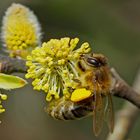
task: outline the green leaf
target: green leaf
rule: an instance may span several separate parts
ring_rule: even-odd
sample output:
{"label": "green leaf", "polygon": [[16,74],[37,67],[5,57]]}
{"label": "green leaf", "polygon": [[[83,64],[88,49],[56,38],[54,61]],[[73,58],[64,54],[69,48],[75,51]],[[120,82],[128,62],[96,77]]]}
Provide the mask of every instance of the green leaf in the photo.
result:
{"label": "green leaf", "polygon": [[27,81],[17,76],[9,75],[1,73],[0,74],[0,89],[10,90],[11,89],[20,88],[27,84]]}

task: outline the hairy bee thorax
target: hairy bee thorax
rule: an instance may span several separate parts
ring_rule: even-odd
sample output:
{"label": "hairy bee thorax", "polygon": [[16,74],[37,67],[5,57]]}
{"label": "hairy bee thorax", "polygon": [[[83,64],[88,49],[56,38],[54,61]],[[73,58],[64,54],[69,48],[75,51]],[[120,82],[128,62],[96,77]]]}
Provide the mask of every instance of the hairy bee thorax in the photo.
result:
{"label": "hairy bee thorax", "polygon": [[111,82],[111,78],[108,64],[107,63],[107,59],[104,55],[100,54],[93,54],[95,53],[91,54],[82,55],[80,59],[77,63],[78,69],[79,67],[80,75],[80,76],[78,80],[80,81],[78,86],[80,87],[84,87],[89,90],[93,92],[93,95],[95,91],[97,93],[99,92],[105,95],[106,95],[106,93],[110,92]]}

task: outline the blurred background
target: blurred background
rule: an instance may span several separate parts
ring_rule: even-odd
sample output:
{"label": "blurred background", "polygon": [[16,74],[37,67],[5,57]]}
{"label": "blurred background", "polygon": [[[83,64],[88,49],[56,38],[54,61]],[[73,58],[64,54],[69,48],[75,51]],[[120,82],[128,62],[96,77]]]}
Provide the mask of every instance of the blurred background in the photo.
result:
{"label": "blurred background", "polygon": [[[99,52],[105,54],[109,58],[109,62],[111,66],[115,67],[124,79],[130,84],[132,84],[137,71],[140,65],[140,0],[108,0],[104,1],[98,0],[32,0],[0,0],[0,23],[2,22],[2,18],[4,14],[6,9],[14,2],[23,4],[27,6],[34,11],[35,14],[37,15],[42,27],[43,35],[44,36],[43,41],[47,41],[51,38],[59,38],[68,36],[72,38],[79,37],[81,42],[88,41],[92,47],[94,52]],[[44,108],[46,105],[45,99],[45,95],[35,91],[33,91],[31,85],[27,85],[25,88],[12,91],[8,93],[9,97],[4,105],[7,110],[0,117],[1,122],[0,127],[0,139],[5,140],[59,140],[57,139],[66,140],[105,140],[108,130],[106,126],[104,128],[101,135],[97,138],[95,138],[92,129],[92,117],[86,118],[82,120],[78,121],[72,121],[66,122],[60,121],[56,121],[51,118],[44,112]],[[138,140],[140,136],[139,132],[140,128],[140,120],[138,120],[130,134],[130,137],[134,140]],[[124,102],[124,100],[113,97],[114,105],[114,109],[115,113],[120,108]],[[23,77],[25,75],[20,75]]]}

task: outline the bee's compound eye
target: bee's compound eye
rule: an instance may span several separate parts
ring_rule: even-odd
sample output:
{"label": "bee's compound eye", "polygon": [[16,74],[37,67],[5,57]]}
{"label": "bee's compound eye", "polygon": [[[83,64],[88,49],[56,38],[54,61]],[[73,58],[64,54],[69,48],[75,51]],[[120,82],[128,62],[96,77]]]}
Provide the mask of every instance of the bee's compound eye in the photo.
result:
{"label": "bee's compound eye", "polygon": [[101,65],[100,61],[98,59],[94,58],[87,58],[87,62],[91,65],[95,67],[100,67]]}

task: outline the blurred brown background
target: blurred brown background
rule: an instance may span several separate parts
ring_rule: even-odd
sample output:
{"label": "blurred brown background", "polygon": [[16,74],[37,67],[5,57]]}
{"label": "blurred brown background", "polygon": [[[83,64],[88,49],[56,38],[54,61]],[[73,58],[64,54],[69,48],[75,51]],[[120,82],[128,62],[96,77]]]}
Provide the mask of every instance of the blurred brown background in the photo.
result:
{"label": "blurred brown background", "polygon": [[[41,24],[44,35],[43,41],[47,41],[51,38],[58,38],[68,36],[72,38],[76,37],[80,38],[81,42],[88,41],[91,45],[93,47],[93,51],[102,53],[106,55],[109,59],[110,65],[114,66],[129,84],[132,84],[137,70],[140,65],[140,0],[108,0],[104,1],[98,0],[3,0],[5,1],[0,0],[0,23],[5,11],[13,2],[21,3],[27,6],[33,10],[38,17]],[[8,93],[9,96],[8,101],[5,102],[6,112],[0,116],[2,123],[0,126],[0,139],[3,140],[73,140],[104,140],[108,132],[107,127],[104,128],[101,135],[97,138],[95,138],[92,132],[92,117],[88,118],[78,121],[74,121],[66,122],[56,121],[50,118],[44,111],[44,106],[46,106],[45,98],[45,94],[40,94],[39,92],[33,91],[31,85],[27,85],[24,89],[20,89],[12,91]],[[137,121],[133,130],[131,131],[130,136],[134,140],[138,140],[140,136],[139,130],[140,128],[140,121]],[[124,101],[124,100],[113,98],[114,102],[114,108],[115,112],[120,108]]]}

